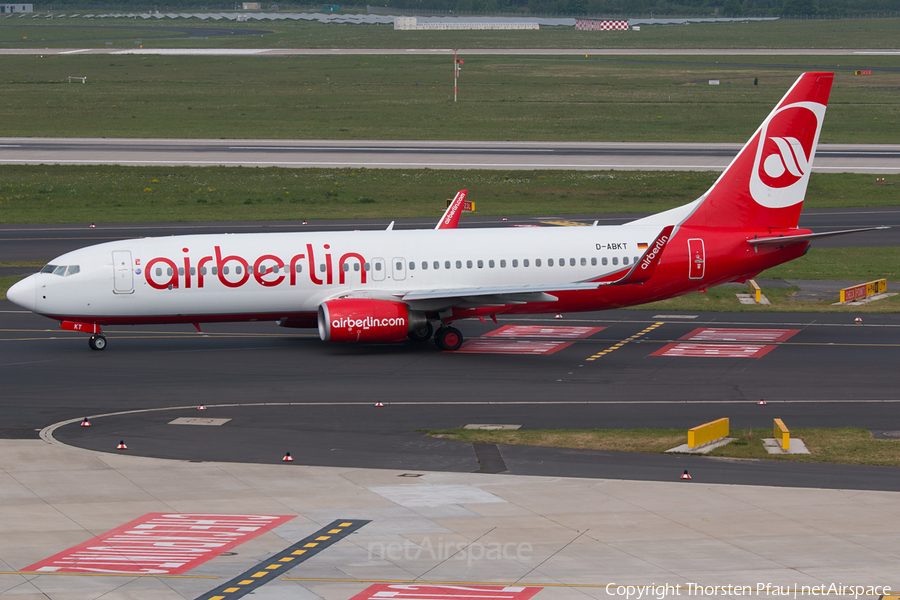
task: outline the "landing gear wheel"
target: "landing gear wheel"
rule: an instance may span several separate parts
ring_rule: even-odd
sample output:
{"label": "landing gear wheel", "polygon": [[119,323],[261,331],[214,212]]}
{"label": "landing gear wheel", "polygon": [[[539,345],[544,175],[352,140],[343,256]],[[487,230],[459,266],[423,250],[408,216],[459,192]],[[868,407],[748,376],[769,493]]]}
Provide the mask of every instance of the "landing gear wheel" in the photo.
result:
{"label": "landing gear wheel", "polygon": [[451,327],[440,327],[434,335],[435,338],[435,342],[439,349],[449,351],[454,351],[460,348],[464,340],[462,334],[458,329]]}
{"label": "landing gear wheel", "polygon": [[425,326],[417,330],[409,332],[408,337],[411,340],[417,342],[422,342],[426,341],[432,337],[434,330],[433,326],[430,322],[426,322]]}
{"label": "landing gear wheel", "polygon": [[106,337],[102,335],[93,335],[89,340],[89,347],[93,350],[101,351],[105,349],[107,345]]}

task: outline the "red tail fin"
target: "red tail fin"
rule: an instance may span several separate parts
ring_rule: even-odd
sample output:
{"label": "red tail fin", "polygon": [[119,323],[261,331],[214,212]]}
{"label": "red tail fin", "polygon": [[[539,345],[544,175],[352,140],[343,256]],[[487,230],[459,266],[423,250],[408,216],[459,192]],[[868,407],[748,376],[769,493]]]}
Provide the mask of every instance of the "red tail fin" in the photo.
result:
{"label": "red tail fin", "polygon": [[702,203],[684,224],[695,226],[754,228],[796,228],[798,222],[833,80],[833,73],[804,73],[795,83],[711,188],[701,197]]}
{"label": "red tail fin", "polygon": [[447,208],[445,212],[435,229],[455,229],[458,225],[467,193],[468,190],[460,190]]}

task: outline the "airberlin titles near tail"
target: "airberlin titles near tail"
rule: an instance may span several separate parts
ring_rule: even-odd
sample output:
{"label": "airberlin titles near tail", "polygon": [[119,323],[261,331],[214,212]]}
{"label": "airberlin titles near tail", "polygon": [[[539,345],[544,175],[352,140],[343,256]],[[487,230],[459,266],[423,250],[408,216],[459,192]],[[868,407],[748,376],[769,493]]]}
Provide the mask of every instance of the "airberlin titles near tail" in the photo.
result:
{"label": "airberlin titles near tail", "polygon": [[138,239],[100,244],[65,254],[10,289],[7,297],[18,305],[61,322],[64,329],[92,333],[90,348],[101,349],[106,345],[100,326],[114,324],[190,323],[272,320],[285,327],[317,327],[324,341],[387,342],[429,339],[436,321],[435,341],[441,349],[458,349],[463,335],[450,324],[457,320],[501,315],[587,311],[641,304],[732,281],[743,281],[770,267],[803,256],[812,238],[848,232],[814,234],[797,226],[833,78],[831,73],[808,73],[801,76],[711,188],[693,203],[620,226],[565,228],[456,229],[466,192],[461,190],[434,230],[383,231],[207,235]]}

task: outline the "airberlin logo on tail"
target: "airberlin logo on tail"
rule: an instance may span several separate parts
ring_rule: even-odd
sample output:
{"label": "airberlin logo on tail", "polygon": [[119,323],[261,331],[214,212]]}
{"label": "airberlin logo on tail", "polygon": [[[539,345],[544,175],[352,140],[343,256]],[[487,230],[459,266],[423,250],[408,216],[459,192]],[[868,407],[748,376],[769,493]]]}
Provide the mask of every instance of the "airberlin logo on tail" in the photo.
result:
{"label": "airberlin logo on tail", "polygon": [[805,195],[813,157],[825,108],[822,104],[810,102],[798,102],[777,110],[761,129],[753,168],[750,179],[749,187],[752,197],[758,204],[770,208],[782,208],[802,202]]}

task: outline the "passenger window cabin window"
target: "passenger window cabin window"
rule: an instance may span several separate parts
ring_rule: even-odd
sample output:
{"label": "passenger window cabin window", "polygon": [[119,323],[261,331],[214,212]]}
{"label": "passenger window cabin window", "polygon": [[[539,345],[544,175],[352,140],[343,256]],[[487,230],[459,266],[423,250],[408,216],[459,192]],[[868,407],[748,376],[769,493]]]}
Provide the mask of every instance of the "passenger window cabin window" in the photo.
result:
{"label": "passenger window cabin window", "polygon": [[586,266],[586,258],[582,257],[580,260],[580,265],[582,266]]}
{"label": "passenger window cabin window", "polygon": [[607,257],[603,257],[602,260],[602,265],[605,266],[608,264],[608,260]]}
{"label": "passenger window cabin window", "polygon": [[[248,265],[247,269],[247,273],[250,274],[252,274],[254,269],[252,265]],[[240,268],[241,267],[237,267],[236,270]]]}
{"label": "passenger window cabin window", "polygon": [[[295,265],[295,272],[298,273],[302,272],[302,265],[298,263],[296,264]],[[215,269],[214,267],[213,273],[215,274]]]}
{"label": "passenger window cabin window", "polygon": [[518,259],[513,259],[512,262],[512,266],[513,268],[517,268],[518,266]]}
{"label": "passenger window cabin window", "polygon": [[207,276],[207,268],[205,267],[201,267],[200,270],[200,274],[205,276],[206,274]]}
{"label": "passenger window cabin window", "polygon": [[461,269],[462,267],[462,262],[458,260],[456,262],[456,267],[457,269]]}
{"label": "passenger window cabin window", "polygon": [[241,275],[242,273],[242,267],[240,266],[236,266],[235,268],[235,272],[237,275]]}
{"label": "passenger window cabin window", "polygon": [[494,268],[495,266],[495,261],[493,260],[489,260],[488,264],[489,268]]}
{"label": "passenger window cabin window", "polygon": [[434,270],[439,270],[440,266],[440,262],[438,261],[433,261],[433,265],[432,265]]}
{"label": "passenger window cabin window", "polygon": [[324,264],[320,264],[320,272],[324,273],[327,269],[326,264],[322,263]]}
{"label": "passenger window cabin window", "polygon": [[618,257],[613,257],[612,259],[612,263],[613,265],[617,265],[618,263]]}
{"label": "passenger window cabin window", "polygon": [[189,272],[191,276],[195,276],[196,275],[196,271],[195,267],[191,267],[189,271]]}
{"label": "passenger window cabin window", "polygon": [[[409,269],[411,270],[415,270],[415,263],[414,261],[410,261],[409,264]],[[398,266],[398,270],[401,269],[402,269],[402,263],[398,262],[397,264]]]}
{"label": "passenger window cabin window", "polygon": [[423,270],[427,270],[428,268],[428,263],[427,261],[423,261],[422,260],[421,267]]}
{"label": "passenger window cabin window", "polygon": [[[279,267],[280,266],[277,265],[273,266],[273,272],[276,274],[280,273],[279,272]],[[358,262],[357,264],[357,271],[358,269]]]}
{"label": "passenger window cabin window", "polygon": [[467,268],[470,269],[473,267],[473,263],[472,260],[467,260],[466,263]]}
{"label": "passenger window cabin window", "polygon": [[501,259],[500,262],[500,267],[502,268],[506,268],[506,261],[505,259]]}
{"label": "passenger window cabin window", "polygon": [[[229,268],[228,266],[224,266],[222,270],[223,275],[225,275],[229,274]],[[171,271],[169,274],[171,275]]]}
{"label": "passenger window cabin window", "polygon": [[559,261],[559,266],[565,266],[566,262],[564,258],[560,258]]}
{"label": "passenger window cabin window", "polygon": [[634,258],[633,256],[633,262],[636,263],[639,261],[639,257],[635,256]]}
{"label": "passenger window cabin window", "polygon": [[344,272],[348,272],[349,270],[349,263],[345,263],[342,265],[342,269]]}
{"label": "passenger window cabin window", "polygon": [[212,267],[211,271],[212,275],[216,275],[218,274],[218,270],[217,267]]}
{"label": "passenger window cabin window", "polygon": [[162,269],[158,267],[155,270],[155,271],[156,276],[161,276],[162,274]]}
{"label": "passenger window cabin window", "polygon": [[591,260],[591,266],[597,266],[597,259],[596,257],[592,257]]}
{"label": "passenger window cabin window", "polygon": [[629,263],[629,257],[625,256],[627,257],[623,257],[623,265],[628,265]]}
{"label": "passenger window cabin window", "polygon": [[[167,268],[167,276],[171,277],[174,273],[172,268]],[[226,266],[225,269],[227,269],[228,268]],[[227,274],[227,270],[225,271]]]}
{"label": "passenger window cabin window", "polygon": [[380,263],[375,263],[375,270],[377,271],[381,271],[382,269],[382,264]]}
{"label": "passenger window cabin window", "polygon": [[[576,264],[576,259],[574,258],[570,258],[569,261],[570,266],[575,266]],[[584,259],[582,259],[582,264],[584,264]]]}
{"label": "passenger window cabin window", "polygon": [[451,264],[450,261],[445,261],[444,266],[445,269],[449,269],[451,268]]}
{"label": "passenger window cabin window", "polygon": [[50,273],[52,274],[57,267],[56,265],[49,264],[45,266],[45,267],[41,269],[40,273]]}
{"label": "passenger window cabin window", "polygon": [[184,268],[182,267],[181,266],[178,270],[179,277],[180,276],[184,276]]}
{"label": "passenger window cabin window", "polygon": [[484,264],[483,260],[478,260],[477,262],[477,266],[479,269],[483,268]]}
{"label": "passenger window cabin window", "polygon": [[365,271],[369,271],[370,269],[370,263],[366,262],[363,265],[363,270]]}
{"label": "passenger window cabin window", "polygon": [[[357,272],[360,270],[360,266],[359,262],[355,262],[353,265],[353,270]],[[278,267],[275,267],[275,271],[277,274],[278,270]]]}
{"label": "passenger window cabin window", "polygon": [[548,259],[547,263],[549,267],[553,267],[554,265],[554,259],[550,258],[551,259]]}

